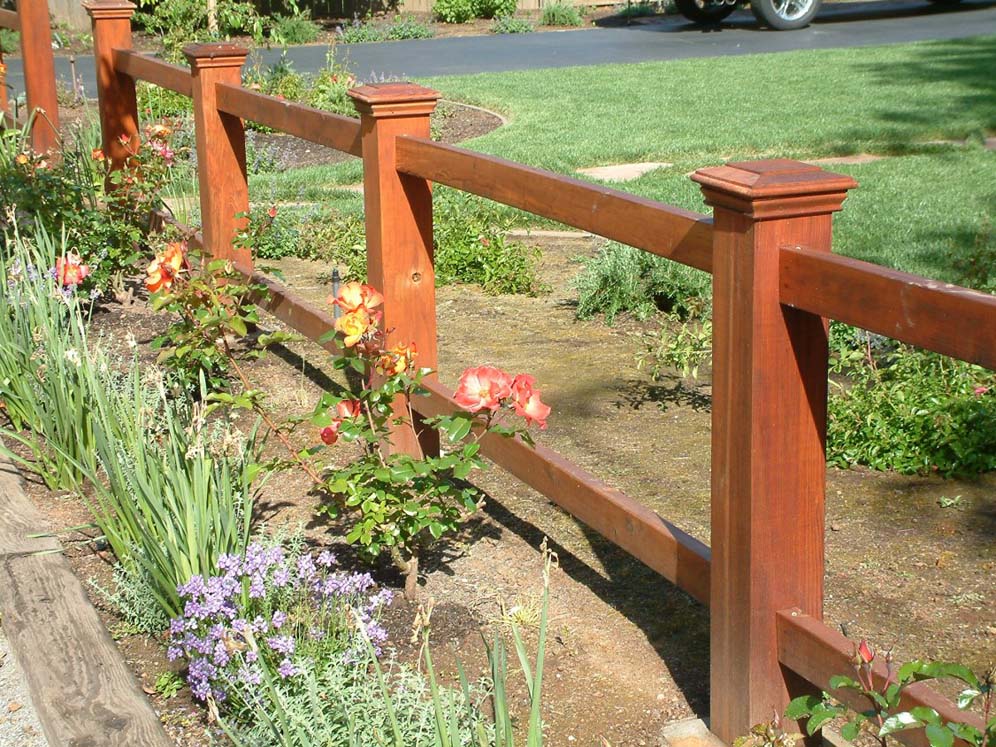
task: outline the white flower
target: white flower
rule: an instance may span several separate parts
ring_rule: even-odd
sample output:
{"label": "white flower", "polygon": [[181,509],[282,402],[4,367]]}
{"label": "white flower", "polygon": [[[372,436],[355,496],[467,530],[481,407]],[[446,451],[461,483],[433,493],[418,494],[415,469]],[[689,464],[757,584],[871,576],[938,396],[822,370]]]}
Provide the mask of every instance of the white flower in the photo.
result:
{"label": "white flower", "polygon": [[66,360],[73,364],[77,367],[80,367],[81,363],[79,352],[75,349],[68,349],[65,353]]}

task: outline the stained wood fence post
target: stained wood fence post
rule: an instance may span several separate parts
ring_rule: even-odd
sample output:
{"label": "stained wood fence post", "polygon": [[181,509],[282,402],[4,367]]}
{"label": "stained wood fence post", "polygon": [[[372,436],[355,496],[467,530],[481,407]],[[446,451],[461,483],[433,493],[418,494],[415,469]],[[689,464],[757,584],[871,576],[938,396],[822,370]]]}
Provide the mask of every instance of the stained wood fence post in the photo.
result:
{"label": "stained wood fence post", "polygon": [[7,68],[6,64],[3,60],[2,54],[0,54],[0,126],[7,126],[9,122],[9,117],[12,117],[12,113],[9,108],[9,104],[6,78]]}
{"label": "stained wood fence post", "polygon": [[138,119],[135,81],[129,76],[116,72],[113,57],[115,49],[132,49],[131,19],[137,6],[126,0],[92,0],[83,5],[91,19],[103,153],[111,160],[111,170],[118,170],[125,166],[131,154],[138,146]]}
{"label": "stained wood fence post", "polygon": [[[361,120],[361,135],[364,169],[364,194],[368,280],[384,294],[384,328],[389,330],[388,344],[415,342],[418,353],[416,361],[419,367],[437,369],[437,350],[431,182],[424,179],[398,173],[395,164],[395,141],[400,134],[428,138],[430,134],[430,116],[440,95],[436,91],[408,83],[363,85],[350,91]],[[417,455],[420,449],[427,454],[438,454],[438,435],[430,429],[421,430],[417,442],[409,429],[401,428],[392,433],[391,448],[395,451]]]}
{"label": "stained wood fence post", "polygon": [[32,149],[39,153],[47,152],[58,144],[59,114],[48,4],[46,0],[18,0],[17,9],[20,25],[21,45],[26,97],[29,114],[37,111],[32,128]]}
{"label": "stained wood fence post", "polygon": [[226,43],[188,45],[183,49],[191,67],[199,191],[204,249],[211,255],[232,260],[247,271],[253,266],[250,248],[235,248],[232,243],[236,236],[247,224],[249,204],[244,124],[240,118],[218,110],[216,102],[216,83],[240,85],[242,68],[248,53],[247,49]]}
{"label": "stained wood fence post", "polygon": [[855,183],[851,178],[791,160],[769,160],[702,169],[693,175],[714,211],[713,287],[714,291],[714,350],[712,440],[710,729],[727,744],[776,712],[782,713],[791,693],[804,692],[802,680],[778,665],[776,612],[793,606],[816,618],[823,617],[825,446],[828,342],[826,321],[819,316],[782,306],[779,301],[779,249],[787,245],[827,252],[831,250],[831,218]]}

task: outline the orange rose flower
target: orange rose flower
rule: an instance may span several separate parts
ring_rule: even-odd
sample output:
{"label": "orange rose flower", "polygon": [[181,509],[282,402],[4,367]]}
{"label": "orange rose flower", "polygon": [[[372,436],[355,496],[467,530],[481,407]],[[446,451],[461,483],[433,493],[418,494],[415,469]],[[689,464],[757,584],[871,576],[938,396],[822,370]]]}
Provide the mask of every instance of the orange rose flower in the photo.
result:
{"label": "orange rose flower", "polygon": [[92,273],[88,265],[82,263],[80,255],[70,252],[56,260],[56,278],[62,287],[70,286],[74,287],[82,283],[85,278]]}
{"label": "orange rose flower", "polygon": [[341,287],[338,294],[334,299],[330,299],[330,304],[338,306],[346,314],[362,309],[372,316],[375,308],[383,303],[383,295],[372,287],[352,280]]}
{"label": "orange rose flower", "polygon": [[374,326],[374,322],[367,311],[361,307],[347,313],[335,320],[335,330],[343,334],[344,338],[343,343],[345,347],[351,348]]}
{"label": "orange rose flower", "polygon": [[461,407],[471,412],[477,412],[483,409],[497,411],[504,400],[510,396],[512,391],[512,376],[505,372],[491,366],[481,366],[466,369],[461,376],[454,397],[457,404]]}
{"label": "orange rose flower", "polygon": [[150,293],[155,293],[161,290],[168,291],[182,270],[188,267],[186,252],[186,242],[173,242],[168,244],[162,253],[158,254],[148,266],[147,271],[146,286]]}

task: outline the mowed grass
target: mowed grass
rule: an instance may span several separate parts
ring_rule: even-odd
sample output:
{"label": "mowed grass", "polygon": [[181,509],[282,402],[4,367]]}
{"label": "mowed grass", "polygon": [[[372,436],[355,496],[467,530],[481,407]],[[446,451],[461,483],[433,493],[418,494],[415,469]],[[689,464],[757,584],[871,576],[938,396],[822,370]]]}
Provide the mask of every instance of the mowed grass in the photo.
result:
{"label": "mowed grass", "polygon": [[[960,40],[857,49],[813,51],[439,78],[423,81],[451,98],[502,111],[510,124],[464,145],[469,148],[567,174],[583,167],[634,161],[664,161],[675,165],[621,186],[627,191],[706,213],[698,187],[685,176],[690,170],[731,160],[773,157],[814,158],[862,153],[891,156],[873,163],[827,167],[853,175],[860,183],[836,220],[835,249],[851,256],[947,280],[958,280],[955,262],[975,245],[993,246],[992,222],[996,209],[996,154],[982,148],[984,138],[996,128],[996,35]],[[253,177],[250,187],[255,200],[323,201],[349,211],[361,210],[361,197],[335,188],[362,180],[359,162]],[[936,140],[967,140],[967,145],[937,146]],[[523,224],[537,221],[522,215]]]}

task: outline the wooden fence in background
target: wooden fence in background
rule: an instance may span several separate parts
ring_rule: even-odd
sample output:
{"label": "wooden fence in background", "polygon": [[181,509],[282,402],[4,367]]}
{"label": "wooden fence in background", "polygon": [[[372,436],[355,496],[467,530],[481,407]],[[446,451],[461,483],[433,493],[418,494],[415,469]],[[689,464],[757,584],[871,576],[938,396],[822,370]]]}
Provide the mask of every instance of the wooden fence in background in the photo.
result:
{"label": "wooden fence in background", "polygon": [[[124,143],[139,138],[135,80],[144,80],[193,98],[204,250],[228,259],[271,290],[264,304],[279,318],[315,341],[334,324],[330,314],[307,303],[277,281],[255,273],[250,255],[232,248],[249,206],[243,119],[363,158],[369,280],[384,292],[385,325],[394,341],[416,341],[422,366],[436,367],[436,317],[433,263],[432,182],[448,185],[713,273],[714,341],[711,549],[547,447],[491,436],[484,438],[484,454],[711,609],[711,730],[728,743],[784,707],[792,695],[828,688],[831,676],[850,671],[853,644],[823,623],[827,319],[832,318],[915,345],[996,369],[996,297],[831,254],[832,220],[855,181],[790,159],[745,162],[698,170],[694,176],[714,214],[709,217],[539,169],[431,141],[429,119],[439,94],[407,82],[363,86],[351,91],[360,119],[330,114],[251,91],[240,85],[247,50],[227,44],[191,45],[186,50],[189,67],[168,64],[131,50],[131,19],[135,6],[123,0],[95,0],[85,5],[92,20],[104,152],[120,167],[127,161]],[[931,705],[946,719],[981,723],[921,683],[906,690],[907,705]],[[427,416],[456,409],[451,392],[432,376],[417,409]],[[916,747],[927,744],[921,731],[898,735]]]}
{"label": "wooden fence in background", "polygon": [[[58,139],[59,117],[49,12],[46,0],[18,0],[15,10],[0,9],[0,27],[20,32],[20,43],[24,72],[27,118],[36,112],[32,125],[32,147],[37,152],[46,152],[54,146]],[[17,126],[8,98],[5,68],[0,71],[0,112],[5,126]]]}

